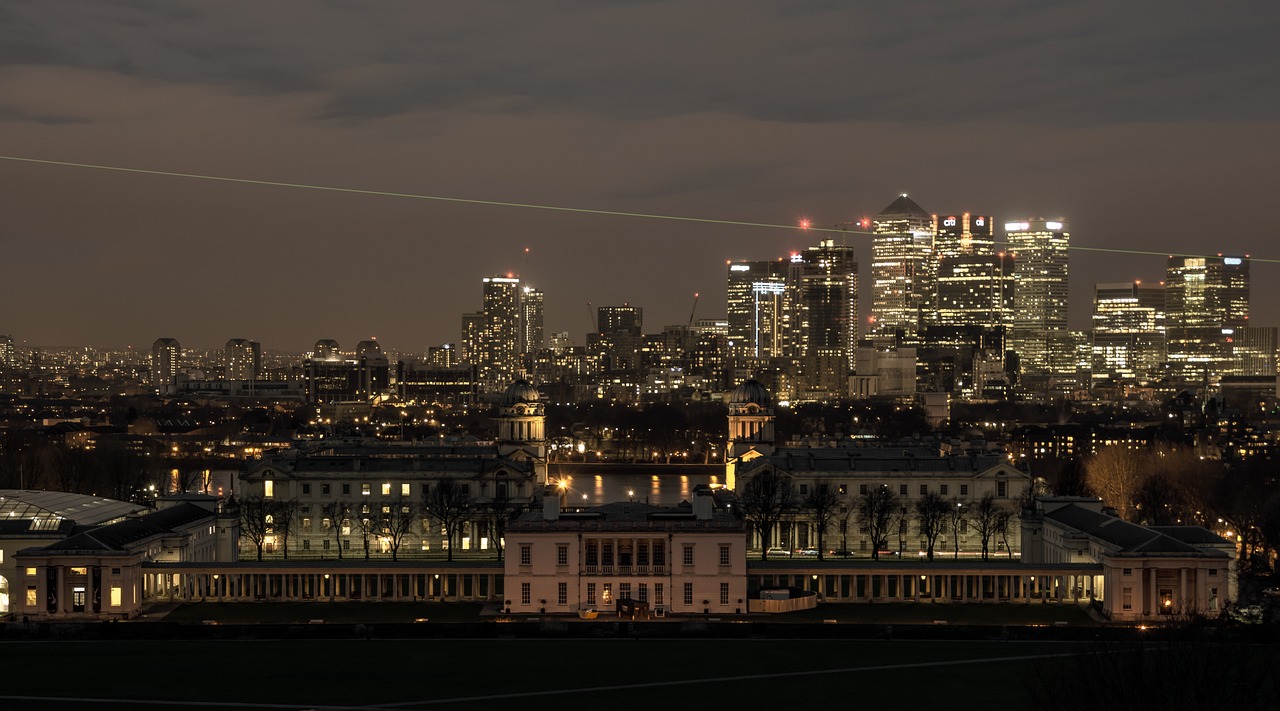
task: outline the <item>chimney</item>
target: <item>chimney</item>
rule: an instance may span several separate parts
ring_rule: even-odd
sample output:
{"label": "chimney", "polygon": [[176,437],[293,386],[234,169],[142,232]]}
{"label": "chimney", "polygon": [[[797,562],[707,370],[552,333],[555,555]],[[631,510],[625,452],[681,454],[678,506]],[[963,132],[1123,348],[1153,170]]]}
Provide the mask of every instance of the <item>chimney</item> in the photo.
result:
{"label": "chimney", "polygon": [[714,509],[714,500],[712,491],[710,489],[700,488],[695,490],[692,503],[693,512],[696,520],[709,520],[712,518]]}
{"label": "chimney", "polygon": [[550,521],[558,520],[560,512],[561,502],[561,494],[559,489],[553,486],[549,486],[544,489],[542,497],[542,516],[543,520]]}

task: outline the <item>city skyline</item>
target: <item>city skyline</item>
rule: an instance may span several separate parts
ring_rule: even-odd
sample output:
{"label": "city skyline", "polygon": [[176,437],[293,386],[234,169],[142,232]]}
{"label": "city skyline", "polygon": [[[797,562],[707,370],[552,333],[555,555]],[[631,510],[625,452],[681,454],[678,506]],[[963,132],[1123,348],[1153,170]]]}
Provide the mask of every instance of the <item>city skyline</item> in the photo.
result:
{"label": "city skyline", "polygon": [[[1073,251],[1070,326],[1087,325],[1094,283],[1159,280],[1167,252],[1254,255],[1256,322],[1275,323],[1280,284],[1256,258],[1276,258],[1264,219],[1222,230],[1222,209],[1267,203],[1277,101],[1273,34],[1280,12],[1260,8],[1247,24],[1231,22],[1211,8],[1178,8],[1157,14],[1100,3],[976,9],[696,3],[682,8],[575,5],[538,10],[515,4],[482,8],[317,8],[305,13],[182,2],[164,5],[11,3],[1,26],[1,155],[346,188],[789,225],[831,226],[870,217],[902,191],[933,212],[970,210],[996,219],[1066,217],[1076,246],[1146,251],[1150,256]],[[478,206],[108,172],[0,160],[8,255],[0,330],[30,345],[147,346],[162,334],[212,349],[231,337],[258,338],[266,351],[303,351],[319,337],[350,343],[372,336],[409,352],[456,339],[456,314],[474,308],[476,277],[510,272],[546,291],[545,330],[588,332],[585,304],[642,304],[653,327],[685,322],[694,291],[704,314],[724,316],[723,263],[800,250],[817,241],[801,231]],[[870,238],[850,236],[862,271],[862,316],[870,306]]]}

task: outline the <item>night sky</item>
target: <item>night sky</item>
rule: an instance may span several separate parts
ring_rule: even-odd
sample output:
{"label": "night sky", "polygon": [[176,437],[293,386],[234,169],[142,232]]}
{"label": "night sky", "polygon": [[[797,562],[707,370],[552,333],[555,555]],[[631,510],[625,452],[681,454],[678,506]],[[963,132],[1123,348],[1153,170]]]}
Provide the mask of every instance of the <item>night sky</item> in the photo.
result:
{"label": "night sky", "polygon": [[[904,191],[929,211],[1068,218],[1074,245],[1280,258],[1271,238],[1280,151],[1280,6],[1273,2],[758,2],[231,2],[6,0],[0,7],[0,151],[2,155],[353,188],[770,223],[829,225],[872,215]],[[403,353],[459,338],[459,314],[480,309],[482,276],[515,271],[547,292],[547,331],[569,330],[579,342],[590,327],[586,303],[642,305],[648,332],[688,320],[693,291],[702,292],[698,316],[724,316],[725,260],[779,257],[818,238],[803,232],[487,207],[117,173],[0,160],[0,226],[4,247],[0,330],[29,345],[141,346],[168,335],[191,347],[219,346],[232,336],[257,339],[268,349],[305,351],[319,338],[337,338],[347,349],[369,335]],[[1077,252],[1071,256],[1072,326],[1086,328],[1094,282],[1162,279],[1165,258]],[[1253,323],[1279,322],[1280,264],[1253,263]],[[870,302],[868,238],[848,236],[860,248],[864,316]]]}

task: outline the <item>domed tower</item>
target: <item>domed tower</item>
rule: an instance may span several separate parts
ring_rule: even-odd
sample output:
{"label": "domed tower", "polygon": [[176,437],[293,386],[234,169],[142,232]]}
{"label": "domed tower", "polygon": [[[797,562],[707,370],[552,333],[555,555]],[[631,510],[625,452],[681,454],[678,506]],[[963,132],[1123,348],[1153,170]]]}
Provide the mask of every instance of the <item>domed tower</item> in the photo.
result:
{"label": "domed tower", "polygon": [[545,407],[536,388],[523,379],[508,385],[501,400],[497,419],[499,454],[507,456],[521,450],[536,459],[545,459]]}
{"label": "domed tower", "polygon": [[764,455],[772,454],[774,450],[774,413],[771,396],[763,384],[753,378],[744,382],[732,391],[729,398],[727,460],[737,459],[752,450]]}

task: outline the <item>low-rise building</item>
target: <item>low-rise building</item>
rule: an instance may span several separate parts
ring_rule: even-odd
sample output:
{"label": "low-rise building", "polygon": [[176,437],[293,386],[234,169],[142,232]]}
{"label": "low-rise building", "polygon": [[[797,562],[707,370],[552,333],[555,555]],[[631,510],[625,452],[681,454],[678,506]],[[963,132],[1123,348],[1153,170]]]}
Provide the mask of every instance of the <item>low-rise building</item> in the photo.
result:
{"label": "low-rise building", "polygon": [[509,524],[507,531],[508,553],[505,564],[505,609],[512,613],[568,613],[613,610],[621,606],[674,614],[734,614],[747,612],[746,525],[727,510],[716,507],[712,490],[702,487],[694,492],[692,504],[662,508],[632,501],[574,510],[562,510],[555,490],[543,499],[542,511],[529,511]]}

